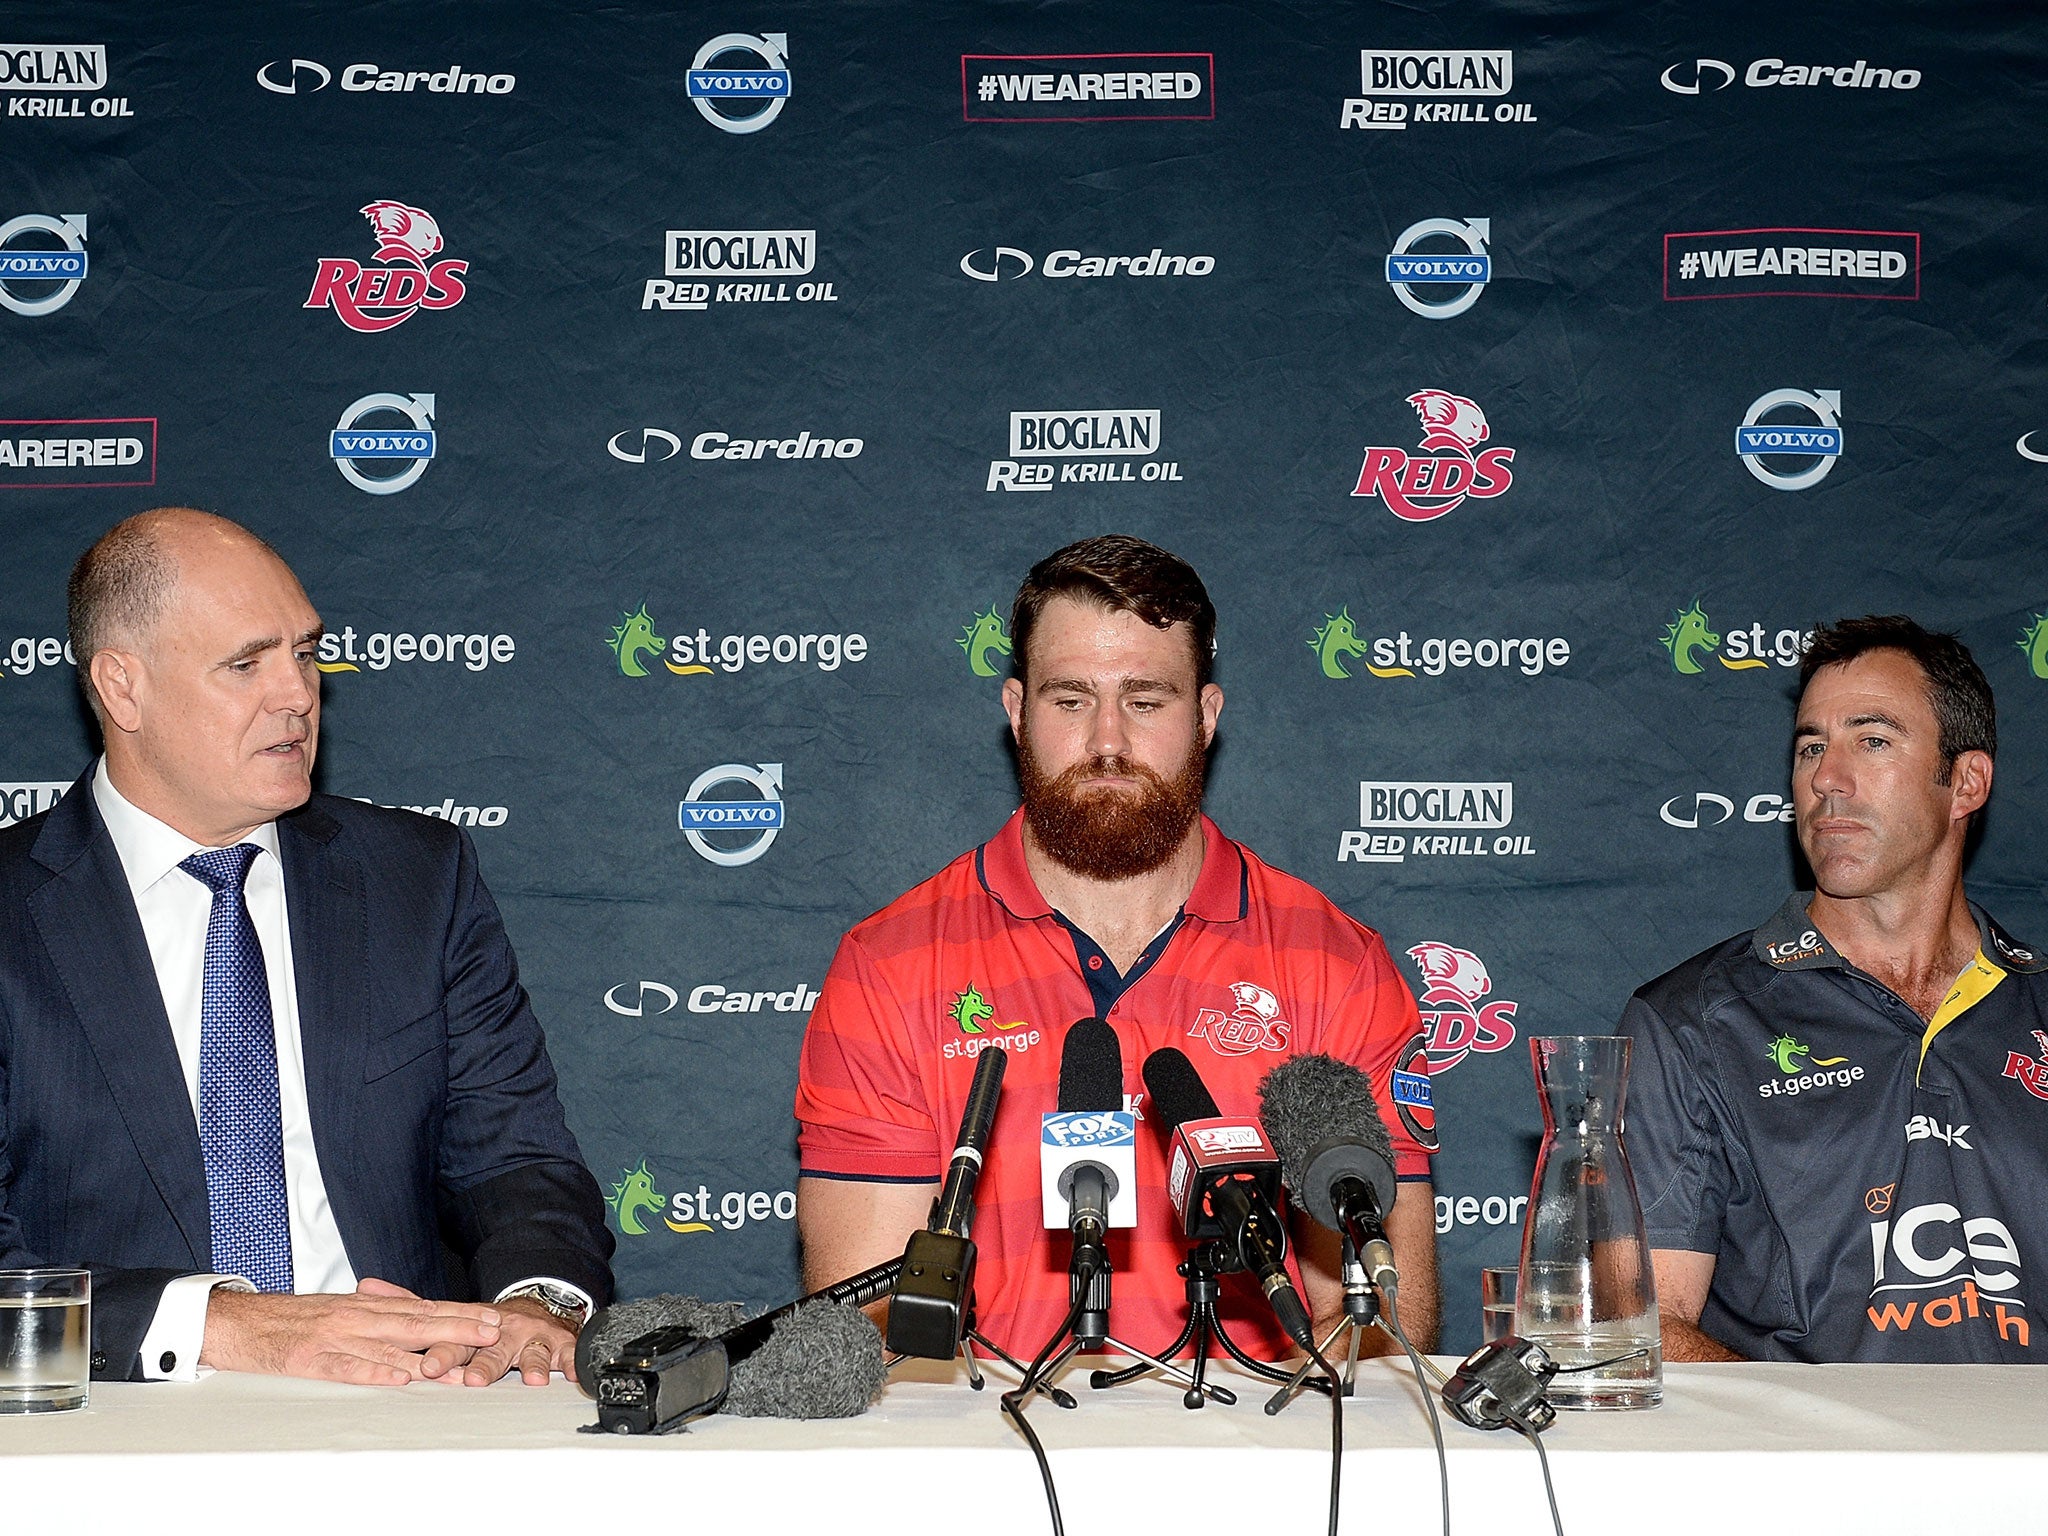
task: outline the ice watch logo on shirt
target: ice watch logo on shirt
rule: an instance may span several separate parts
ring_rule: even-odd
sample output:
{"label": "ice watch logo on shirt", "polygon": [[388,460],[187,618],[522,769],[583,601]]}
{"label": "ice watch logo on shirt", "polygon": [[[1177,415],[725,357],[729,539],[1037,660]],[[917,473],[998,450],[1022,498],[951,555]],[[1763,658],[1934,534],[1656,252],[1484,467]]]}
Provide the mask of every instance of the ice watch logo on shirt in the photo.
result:
{"label": "ice watch logo on shirt", "polygon": [[1218,1054],[1243,1057],[1261,1049],[1278,1053],[1287,1049],[1293,1026],[1280,1015],[1280,1003],[1273,993],[1251,982],[1233,982],[1228,988],[1233,1005],[1229,1013],[1217,1008],[1203,1008],[1187,1031],[1189,1038],[1205,1040]]}
{"label": "ice watch logo on shirt", "polygon": [[[1916,1327],[1942,1329],[1967,1323],[1995,1329],[2002,1340],[2029,1348],[2030,1326],[2020,1294],[2022,1257],[2009,1226],[1993,1216],[1964,1217],[1959,1207],[1944,1203],[1913,1205],[1895,1218],[1869,1223],[1873,1279],[1866,1315],[1878,1332],[1906,1332]],[[1916,1293],[1902,1302],[1885,1293]]]}
{"label": "ice watch logo on shirt", "polygon": [[2048,1101],[2048,1032],[2033,1031],[2033,1037],[2039,1048],[2039,1057],[2031,1059],[2019,1052],[2010,1052],[2001,1075],[2019,1081],[2026,1091],[2037,1098]]}

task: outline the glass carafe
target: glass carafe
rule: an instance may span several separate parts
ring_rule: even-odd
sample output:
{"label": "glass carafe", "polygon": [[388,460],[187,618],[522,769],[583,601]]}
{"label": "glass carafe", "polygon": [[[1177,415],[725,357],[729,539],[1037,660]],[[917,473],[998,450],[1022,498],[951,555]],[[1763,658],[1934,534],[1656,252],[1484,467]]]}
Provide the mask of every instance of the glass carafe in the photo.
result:
{"label": "glass carafe", "polygon": [[1662,1400],[1658,1309],[1642,1213],[1621,1136],[1630,1041],[1620,1036],[1531,1037],[1530,1046],[1545,1128],[1524,1226],[1515,1331],[1542,1346],[1562,1368],[1547,1393],[1556,1408],[1605,1409],[1652,1407]]}

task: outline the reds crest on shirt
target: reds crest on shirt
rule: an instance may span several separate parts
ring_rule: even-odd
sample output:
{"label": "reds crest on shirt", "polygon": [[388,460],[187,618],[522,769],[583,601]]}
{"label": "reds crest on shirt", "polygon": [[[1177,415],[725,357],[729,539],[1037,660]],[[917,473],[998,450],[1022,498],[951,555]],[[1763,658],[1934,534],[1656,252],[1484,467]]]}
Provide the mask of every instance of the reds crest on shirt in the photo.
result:
{"label": "reds crest on shirt", "polygon": [[1292,1027],[1280,1014],[1280,1004],[1272,992],[1251,982],[1233,982],[1228,988],[1233,1004],[1230,1013],[1214,1008],[1203,1008],[1188,1029],[1189,1038],[1204,1039],[1219,1055],[1244,1056],[1261,1049],[1278,1053],[1287,1049]]}

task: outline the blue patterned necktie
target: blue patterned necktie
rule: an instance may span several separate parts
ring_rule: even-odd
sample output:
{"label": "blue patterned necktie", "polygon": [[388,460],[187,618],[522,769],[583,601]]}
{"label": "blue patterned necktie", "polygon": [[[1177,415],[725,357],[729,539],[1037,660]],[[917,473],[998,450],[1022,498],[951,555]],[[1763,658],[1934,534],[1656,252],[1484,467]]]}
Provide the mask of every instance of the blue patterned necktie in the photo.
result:
{"label": "blue patterned necktie", "polygon": [[212,889],[212,900],[205,945],[201,1014],[200,1075],[200,1131],[208,1190],[213,1270],[245,1276],[261,1291],[290,1294],[295,1287],[282,1144],[277,1060],[272,1009],[262,949],[244,899],[243,885],[259,848],[247,843],[191,855],[179,866]]}

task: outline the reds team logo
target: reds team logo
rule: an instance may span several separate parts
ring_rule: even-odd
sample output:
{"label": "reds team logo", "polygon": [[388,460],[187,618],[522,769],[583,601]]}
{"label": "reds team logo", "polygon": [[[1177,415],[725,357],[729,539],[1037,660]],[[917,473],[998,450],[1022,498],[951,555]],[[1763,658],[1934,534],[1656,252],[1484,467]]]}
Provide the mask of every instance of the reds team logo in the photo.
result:
{"label": "reds team logo", "polygon": [[2033,1037],[2040,1048],[2038,1058],[2032,1059],[2019,1052],[2010,1052],[2002,1073],[2004,1077],[2016,1079],[2032,1096],[2048,1101],[2048,1031],[2033,1031]]}
{"label": "reds team logo", "polygon": [[445,244],[436,221],[422,209],[383,199],[359,210],[370,222],[379,242],[370,267],[348,258],[320,258],[312,288],[303,308],[333,308],[348,327],[364,334],[392,329],[421,309],[444,310],[459,304],[467,292],[462,279],[470,264],[465,260],[435,260]]}
{"label": "reds team logo", "polygon": [[1447,514],[1469,497],[1488,499],[1505,494],[1512,482],[1513,447],[1478,448],[1491,434],[1484,412],[1472,400],[1435,389],[1424,389],[1406,398],[1423,425],[1420,455],[1389,447],[1368,447],[1353,496],[1381,498],[1392,513],[1407,521],[1429,521]]}
{"label": "reds team logo", "polygon": [[1234,1005],[1230,1014],[1214,1008],[1202,1009],[1188,1031],[1189,1038],[1205,1039],[1216,1052],[1229,1056],[1244,1056],[1258,1050],[1280,1052],[1287,1048],[1292,1026],[1281,1016],[1278,1000],[1270,991],[1249,982],[1236,982],[1228,987]]}
{"label": "reds team logo", "polygon": [[1437,942],[1424,942],[1406,952],[1419,966],[1424,984],[1419,1010],[1428,1035],[1428,1069],[1433,1075],[1449,1070],[1471,1052],[1492,1053],[1508,1047],[1516,1037],[1514,1019],[1518,1004],[1507,999],[1480,1003],[1493,989],[1487,967],[1472,953]]}

